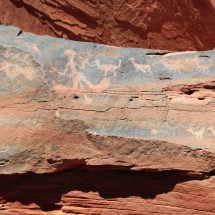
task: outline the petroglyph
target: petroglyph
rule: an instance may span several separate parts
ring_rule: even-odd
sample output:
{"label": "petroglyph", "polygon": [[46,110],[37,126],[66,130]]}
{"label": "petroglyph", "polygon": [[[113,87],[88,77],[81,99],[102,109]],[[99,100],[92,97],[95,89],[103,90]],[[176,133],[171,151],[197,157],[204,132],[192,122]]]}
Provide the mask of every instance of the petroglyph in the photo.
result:
{"label": "petroglyph", "polygon": [[185,63],[178,59],[177,60],[169,58],[167,58],[163,57],[161,61],[161,62],[167,70],[167,71],[171,73],[174,72],[181,72],[183,68],[183,63]]}
{"label": "petroglyph", "polygon": [[206,129],[205,128],[204,126],[202,129],[198,130],[193,130],[193,129],[190,125],[190,127],[187,131],[189,132],[197,138],[198,142],[202,142],[204,133]]}
{"label": "petroglyph", "polygon": [[39,68],[37,63],[33,59],[31,55],[17,48],[4,47],[0,47],[0,72],[5,74],[8,78],[12,80],[17,78],[21,78],[25,79],[29,81],[33,81],[33,79],[37,76],[36,73],[39,72]]}
{"label": "petroglyph", "polygon": [[202,63],[200,63],[200,59],[199,58],[195,58],[193,59],[195,62],[196,68],[198,72],[205,73],[209,73],[209,70],[212,64],[212,62]]}
{"label": "petroglyph", "polygon": [[30,65],[25,66],[27,67],[20,67],[22,66],[18,64],[14,64],[9,62],[4,61],[4,62],[0,64],[0,71],[5,72],[6,75],[11,79],[17,78],[19,75],[23,75],[24,76],[26,80],[32,81],[34,77],[35,73],[32,66]]}
{"label": "petroglyph", "polygon": [[212,124],[210,127],[202,127],[201,129],[197,130],[194,129],[190,126],[188,130],[187,131],[189,132],[197,138],[198,142],[202,142],[204,134],[205,134],[205,132],[209,131],[213,136],[215,140],[215,128]]}
{"label": "petroglyph", "polygon": [[90,66],[95,66],[95,64],[89,63],[88,59],[84,59],[80,57],[79,58],[80,63],[76,63],[76,58],[75,60],[77,53],[73,50],[69,50],[64,51],[64,55],[68,58],[68,61],[63,72],[59,71],[56,67],[51,67],[53,72],[55,72],[62,76],[67,76],[67,77],[72,79],[72,86],[70,87],[65,86],[60,84],[58,84],[54,81],[52,82],[52,86],[55,91],[59,93],[63,92],[69,94],[83,93],[84,98],[85,102],[89,103],[93,100],[86,95],[85,88],[89,89],[93,92],[97,92],[102,91],[106,89],[110,86],[110,80],[107,78],[103,78],[99,84],[94,84],[87,79],[83,72],[81,72],[77,69],[79,68],[82,70],[84,70],[87,63]]}
{"label": "petroglyph", "polygon": [[135,58],[133,57],[129,59],[132,63],[134,67],[136,72],[143,72],[144,73],[152,71],[151,70],[151,69],[150,65],[146,64],[139,64],[135,62]]}
{"label": "petroglyph", "polygon": [[105,75],[106,77],[108,73],[112,73],[114,77],[116,77],[116,73],[119,68],[121,67],[121,63],[122,63],[120,59],[118,63],[119,64],[101,64],[99,60],[95,60],[95,63],[100,70],[105,73]]}
{"label": "petroglyph", "polygon": [[78,63],[76,64],[80,69],[84,70],[86,66],[87,65],[92,67],[97,65],[94,63],[90,63],[89,60],[82,57],[78,57]]}
{"label": "petroglyph", "polygon": [[211,132],[213,135],[215,140],[215,127],[213,126],[211,126],[206,129]]}
{"label": "petroglyph", "polygon": [[[214,66],[215,66],[215,65],[214,61],[207,59],[208,60],[203,60],[198,57],[182,59],[179,59],[169,58],[169,56],[176,56],[180,54],[176,54],[172,53],[174,54],[168,54],[164,56],[160,62],[161,63],[162,63],[165,68],[170,72],[188,72],[192,70],[195,70],[199,72],[204,74],[208,74],[210,72],[210,68]],[[186,54],[190,54],[188,51]]]}

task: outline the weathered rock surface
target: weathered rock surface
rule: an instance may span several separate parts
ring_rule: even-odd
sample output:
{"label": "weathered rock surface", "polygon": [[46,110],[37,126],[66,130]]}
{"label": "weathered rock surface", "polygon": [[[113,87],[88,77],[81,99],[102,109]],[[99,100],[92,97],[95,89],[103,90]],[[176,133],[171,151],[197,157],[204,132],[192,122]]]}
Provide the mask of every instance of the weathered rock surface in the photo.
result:
{"label": "weathered rock surface", "polygon": [[214,36],[215,32],[215,5],[214,0],[185,0],[181,1],[177,0],[98,0],[42,0],[0,0],[0,24],[17,26],[23,30],[38,34],[47,34],[77,40],[101,43],[112,45],[128,47],[140,47],[156,49],[175,50],[204,50],[213,49],[215,46]]}
{"label": "weathered rock surface", "polygon": [[0,144],[0,183],[1,209],[3,214],[60,214],[64,213],[79,214],[147,214],[151,213],[166,214],[215,214],[214,204],[215,136],[215,51],[171,53],[154,50],[117,48],[93,43],[83,43],[24,33],[18,36],[19,28],[0,26]]}
{"label": "weathered rock surface", "polygon": [[214,199],[215,201],[215,177],[205,180],[192,180],[188,177],[178,175],[174,173],[150,173],[119,171],[97,171],[93,172],[83,171],[73,171],[68,172],[40,175],[0,176],[0,196],[3,196],[0,200],[0,214],[13,215],[36,214],[34,215],[79,214],[118,214],[122,215],[133,214],[137,215],[142,214],[146,215],[151,214],[208,215],[214,214],[215,210]]}

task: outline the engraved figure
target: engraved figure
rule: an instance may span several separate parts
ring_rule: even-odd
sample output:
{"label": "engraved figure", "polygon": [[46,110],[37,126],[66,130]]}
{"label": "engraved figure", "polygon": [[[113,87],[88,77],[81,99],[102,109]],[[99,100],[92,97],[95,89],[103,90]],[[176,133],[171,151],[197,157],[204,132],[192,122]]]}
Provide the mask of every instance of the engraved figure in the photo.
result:
{"label": "engraved figure", "polygon": [[210,64],[206,63],[200,63],[200,62],[199,58],[194,58],[195,63],[198,71],[204,73],[209,73]]}
{"label": "engraved figure", "polygon": [[74,50],[66,50],[65,52],[65,56],[67,56],[69,60],[63,73],[65,75],[69,67],[71,71],[71,75],[70,73],[69,77],[73,78],[73,88],[78,89],[76,88],[84,89],[83,83],[84,84],[85,84],[91,89],[93,89],[94,86],[91,83],[84,75],[83,73],[77,70],[76,65],[75,59],[76,53]]}
{"label": "engraved figure", "polygon": [[176,60],[167,58],[162,58],[162,59],[161,63],[166,67],[169,72],[180,72],[182,68],[182,62],[180,60]]}
{"label": "engraved figure", "polygon": [[121,60],[119,60],[118,64],[101,64],[99,60],[95,60],[95,63],[100,70],[105,73],[105,76],[107,76],[107,73],[112,73],[115,78],[116,76],[116,72],[121,66]]}
{"label": "engraved figure", "polygon": [[20,74],[24,76],[26,80],[32,81],[34,77],[35,71],[33,70],[33,66],[30,64],[24,67],[24,68],[17,64],[15,64],[8,62],[2,62],[4,63],[0,63],[0,71],[4,71],[8,78],[13,79],[20,75]]}
{"label": "engraved figure", "polygon": [[[205,63],[201,63],[200,58],[196,57],[195,58],[179,59],[175,59],[167,58],[167,55],[166,56],[162,58],[161,63],[166,67],[169,72],[183,72],[188,71],[192,68],[195,69],[200,72],[205,73],[209,73],[209,69],[212,65],[212,62]],[[169,57],[171,55],[169,54],[168,54]],[[187,53],[189,53],[188,51]]]}
{"label": "engraved figure", "polygon": [[214,136],[215,139],[215,130],[214,126],[211,125],[211,126],[206,129],[209,130]]}
{"label": "engraved figure", "polygon": [[140,72],[140,71],[144,73],[145,73],[151,70],[151,69],[150,65],[146,64],[139,64],[135,62],[135,58],[133,57],[129,59],[132,63],[134,67],[136,72]]}
{"label": "engraved figure", "polygon": [[95,62],[94,64],[88,62],[90,61],[87,59],[83,59],[83,57],[79,57],[79,66],[82,70],[85,69],[86,65],[91,66],[96,66]]}
{"label": "engraved figure", "polygon": [[205,127],[204,127],[200,130],[193,130],[193,129],[191,126],[187,131],[191,133],[193,135],[198,139],[198,142],[201,142],[203,139],[203,135],[205,131]]}
{"label": "engraved figure", "polygon": [[[110,84],[110,80],[106,78],[102,79],[100,83],[96,85],[92,84],[85,76],[82,72],[78,71],[77,66],[78,68],[76,61],[75,62],[76,52],[73,50],[68,49],[64,53],[65,55],[68,59],[68,61],[65,68],[63,72],[59,71],[56,67],[52,67],[52,71],[53,71],[61,75],[65,75],[68,73],[68,69],[70,71],[68,75],[69,78],[72,78],[72,87],[67,87],[62,85],[56,84],[54,80],[53,83],[53,88],[58,92],[62,91],[70,93],[75,92],[80,92],[80,90],[84,90],[85,86],[89,87],[93,92],[100,91],[101,91],[108,88]],[[88,60],[89,59],[84,60],[80,58],[82,62],[81,63],[80,68],[84,70],[86,63],[90,66],[95,66],[91,64],[90,64]],[[85,99],[86,102],[91,102],[91,99],[84,93],[83,95]]]}

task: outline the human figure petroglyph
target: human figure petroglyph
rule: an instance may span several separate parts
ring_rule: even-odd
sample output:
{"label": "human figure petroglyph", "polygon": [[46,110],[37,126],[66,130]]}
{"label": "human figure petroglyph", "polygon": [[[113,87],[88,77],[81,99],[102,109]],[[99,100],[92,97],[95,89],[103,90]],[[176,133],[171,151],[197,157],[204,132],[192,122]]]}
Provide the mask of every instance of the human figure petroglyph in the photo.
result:
{"label": "human figure petroglyph", "polygon": [[82,84],[86,84],[90,89],[93,89],[93,84],[85,77],[83,73],[77,70],[76,64],[75,60],[76,52],[72,50],[66,50],[65,52],[65,56],[69,59],[65,69],[63,73],[65,75],[69,67],[71,71],[69,77],[73,78],[73,88],[78,89],[80,86],[80,89],[84,89],[84,85]]}
{"label": "human figure petroglyph", "polygon": [[[52,70],[57,73],[63,76],[67,75],[68,77],[72,79],[72,87],[69,87],[57,84],[53,80],[53,87],[56,91],[60,91],[60,88],[63,92],[68,93],[78,93],[83,92],[86,87],[90,89],[94,92],[97,92],[102,91],[106,89],[110,86],[110,80],[107,78],[103,78],[100,83],[95,85],[96,84],[91,83],[82,72],[78,71],[78,67],[83,70],[84,69],[86,64],[90,66],[95,66],[95,64],[90,64],[88,60],[89,59],[83,59],[82,57],[78,57],[81,62],[79,62],[80,65],[78,66],[75,59],[76,57],[76,52],[73,50],[69,50],[64,51],[64,55],[68,58],[68,61],[63,72],[59,71],[56,67],[52,67]],[[85,94],[87,93],[83,93],[84,98],[86,102],[91,102],[91,99]]]}
{"label": "human figure petroglyph", "polygon": [[150,65],[146,64],[139,64],[135,62],[135,58],[133,57],[129,59],[132,63],[134,67],[136,72],[140,72],[140,71],[144,73],[149,72],[151,69]]}
{"label": "human figure petroglyph", "polygon": [[[86,85],[88,88],[93,89],[94,87],[94,86],[85,76],[82,72],[78,71],[76,61],[75,62],[76,52],[73,50],[66,50],[64,53],[64,54],[68,59],[68,61],[65,68],[63,72],[59,71],[56,67],[52,67],[52,70],[57,73],[63,76],[67,75],[68,72],[68,78],[72,78],[72,88],[76,89],[84,89],[84,85]],[[85,63],[80,66],[84,69],[87,62],[87,60]]]}
{"label": "human figure petroglyph", "polygon": [[100,70],[105,73],[105,76],[107,76],[107,73],[112,73],[114,77],[116,77],[116,73],[119,68],[121,67],[121,63],[122,63],[120,59],[118,62],[118,64],[101,64],[99,60],[95,60],[95,63]]}
{"label": "human figure petroglyph", "polygon": [[193,129],[191,126],[187,131],[189,132],[197,138],[198,142],[201,142],[203,140],[203,136],[206,129],[205,128],[204,126],[202,129],[198,130],[193,130]]}
{"label": "human figure petroglyph", "polygon": [[[71,71],[71,73],[67,76],[73,79],[73,82],[72,87],[75,89],[79,89],[77,88],[84,89],[84,84],[92,90],[96,90],[97,88],[101,88],[103,84],[103,87],[108,88],[109,85],[107,79],[103,79],[99,84],[95,85],[90,82],[85,76],[82,72],[78,71],[77,66],[75,59],[76,53],[74,50],[66,50],[64,54],[69,59],[64,70],[61,74],[62,75],[66,75],[66,74],[69,68]],[[96,64],[90,64],[87,58],[83,61],[82,59],[82,63],[83,62],[80,67],[83,69],[84,69],[86,64],[91,65],[89,66],[93,66]],[[108,83],[108,87],[107,85]]]}

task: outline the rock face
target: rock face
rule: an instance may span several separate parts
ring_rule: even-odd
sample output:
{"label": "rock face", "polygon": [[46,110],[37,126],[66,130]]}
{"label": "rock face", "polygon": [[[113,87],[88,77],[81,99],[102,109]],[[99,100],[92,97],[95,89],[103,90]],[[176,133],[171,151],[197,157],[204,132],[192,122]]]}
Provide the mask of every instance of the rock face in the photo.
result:
{"label": "rock face", "polygon": [[89,0],[36,0],[0,0],[0,23],[7,25],[14,25],[26,31],[38,34],[46,34],[76,40],[93,42],[126,47],[142,47],[147,48],[179,51],[186,50],[204,50],[213,49],[215,46],[214,36],[215,32],[215,5],[214,0],[185,0],[181,1],[177,0]]}
{"label": "rock face", "polygon": [[113,47],[91,43],[85,43],[53,38],[49,36],[36,36],[25,32],[18,36],[19,28],[0,26],[0,155],[0,183],[1,209],[3,214],[147,214],[151,213],[164,214],[214,214],[215,186],[215,152],[215,51],[175,53],[144,49],[130,49]]}

